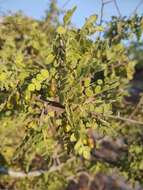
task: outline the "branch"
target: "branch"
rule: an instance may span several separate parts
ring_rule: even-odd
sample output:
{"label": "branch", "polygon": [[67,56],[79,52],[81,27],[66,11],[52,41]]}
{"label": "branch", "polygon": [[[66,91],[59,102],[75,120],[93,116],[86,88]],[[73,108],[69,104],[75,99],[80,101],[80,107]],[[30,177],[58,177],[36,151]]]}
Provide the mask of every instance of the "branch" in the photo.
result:
{"label": "branch", "polygon": [[129,117],[130,119],[134,117],[136,115],[140,108],[143,102],[143,96],[142,96],[136,106],[134,110]]}
{"label": "branch", "polygon": [[143,122],[135,120],[128,118],[123,117],[114,115],[110,115],[104,114],[103,115],[96,113],[92,112],[92,114],[91,112],[92,116],[97,117],[97,116],[101,116],[113,119],[118,120],[124,121],[129,123],[141,125],[143,126]]}
{"label": "branch", "polygon": [[5,167],[0,167],[0,174],[7,175],[11,177],[18,178],[19,178],[34,177],[39,176],[46,172],[47,171],[41,170],[39,170],[31,172],[28,173],[15,171],[11,169],[3,168]]}
{"label": "branch", "polygon": [[[46,101],[39,98],[36,99],[39,100],[43,102],[43,103],[47,103],[50,107],[48,107],[50,111],[51,108],[53,110],[51,111],[56,111],[57,114],[61,114],[65,111],[65,107],[61,104],[59,102],[51,101],[47,101],[46,99]],[[104,118],[105,117],[111,118],[116,120],[120,120],[131,123],[141,125],[143,125],[143,122],[131,119],[129,116],[129,118],[121,117],[122,116],[109,115],[103,114]],[[97,116],[100,114],[94,113],[92,113],[92,116]],[[137,105],[137,110],[138,108],[142,102],[142,99],[141,99],[138,106]],[[135,114],[134,112],[133,114]]]}
{"label": "branch", "polygon": [[63,105],[59,102],[55,100],[56,101],[54,101],[43,99],[39,96],[38,96],[34,98],[36,99],[34,100],[37,100],[49,105],[51,105],[51,106],[63,109],[65,108],[64,105]]}
{"label": "branch", "polygon": [[101,12],[100,21],[99,25],[101,25],[103,21],[103,16],[104,6],[105,4],[103,0],[100,1],[102,1],[101,4],[102,2],[101,7]]}
{"label": "branch", "polygon": [[65,106],[61,104],[58,100],[53,101],[49,100],[42,99],[39,95],[38,97],[35,97],[35,100],[42,102],[45,106],[48,112],[52,111],[56,112],[56,113],[58,116],[62,114],[65,110]]}
{"label": "branch", "polygon": [[117,120],[120,120],[134,124],[143,125],[143,122],[134,120],[129,118],[125,118],[120,116],[110,115],[103,115],[106,117]]}
{"label": "branch", "polygon": [[62,164],[55,166],[55,165],[51,167],[47,170],[40,170],[32,171],[27,173],[20,171],[15,171],[11,169],[2,167],[0,167],[0,174],[7,175],[10,177],[17,178],[23,178],[32,177],[36,177],[41,175],[45,173],[50,173],[55,172],[60,170],[66,165],[75,160],[75,157],[73,157],[69,159],[64,163],[60,163]]}
{"label": "branch", "polygon": [[105,5],[113,2],[113,0],[106,0],[108,1],[101,0],[101,9],[100,13],[101,17],[100,15],[100,20],[99,25],[101,25],[103,21],[103,19],[104,7]]}
{"label": "branch", "polygon": [[65,8],[71,0],[67,0],[62,7],[63,8]]}
{"label": "branch", "polygon": [[116,0],[113,0],[114,3],[117,11],[119,15],[119,17],[122,17],[122,15],[118,5]]}
{"label": "branch", "polygon": [[139,7],[143,4],[143,0],[141,0],[134,10],[131,15],[137,14],[136,13]]}
{"label": "branch", "polygon": [[[50,110],[51,108],[53,112],[53,110],[56,111],[57,114],[61,114],[65,111],[65,107],[58,102],[51,101],[47,101],[37,98],[37,100],[39,100],[43,102],[48,104],[50,106],[49,109]],[[129,118],[121,117],[122,116],[109,115],[103,114],[104,118],[105,117],[111,118],[116,120],[120,120],[134,124],[143,125],[143,122],[131,119],[129,116]],[[97,116],[100,114],[94,113],[92,113],[92,116]],[[142,99],[141,99],[138,106],[137,105],[137,110],[138,108],[142,102]]]}

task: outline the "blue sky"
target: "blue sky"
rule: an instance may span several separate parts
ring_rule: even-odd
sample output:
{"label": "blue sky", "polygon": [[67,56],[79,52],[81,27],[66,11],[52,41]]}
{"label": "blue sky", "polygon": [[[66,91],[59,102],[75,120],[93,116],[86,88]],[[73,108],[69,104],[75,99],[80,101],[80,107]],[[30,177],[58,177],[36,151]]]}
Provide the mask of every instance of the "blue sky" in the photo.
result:
{"label": "blue sky", "polygon": [[[7,12],[8,10],[14,12],[19,11],[17,10],[22,10],[26,15],[31,16],[35,18],[40,19],[44,16],[44,12],[48,6],[49,2],[49,0],[0,0],[0,7],[1,11]],[[74,15],[72,20],[75,25],[77,26],[81,26],[84,22],[85,18],[86,18],[90,15],[95,13],[100,15],[101,5],[101,0],[69,0],[71,1],[67,4],[66,9],[70,9],[68,8],[75,6],[73,5],[77,5],[77,9]],[[141,0],[117,0],[117,2],[120,8],[122,15],[126,15],[126,16],[130,15],[140,1]],[[113,15],[118,15],[114,5],[115,4],[111,3],[107,5],[106,4],[104,11],[104,19],[107,20]],[[58,2],[60,8],[64,5],[67,0],[60,0]],[[143,14],[143,5],[141,5],[138,10],[138,13]]]}

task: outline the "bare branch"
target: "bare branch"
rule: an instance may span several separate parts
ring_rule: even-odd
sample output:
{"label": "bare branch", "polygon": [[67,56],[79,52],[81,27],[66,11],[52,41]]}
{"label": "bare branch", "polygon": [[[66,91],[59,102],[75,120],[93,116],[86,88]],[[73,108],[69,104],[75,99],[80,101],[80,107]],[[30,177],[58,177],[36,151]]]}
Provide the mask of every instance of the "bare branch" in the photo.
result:
{"label": "bare branch", "polygon": [[75,157],[73,157],[69,159],[64,163],[60,163],[62,164],[55,166],[57,165],[54,165],[47,170],[40,170],[32,171],[27,173],[20,171],[15,171],[11,169],[3,168],[5,167],[0,167],[0,174],[7,175],[10,177],[17,178],[23,178],[32,177],[36,177],[41,175],[45,173],[49,173],[58,171],[62,169],[63,167],[71,162],[73,162],[75,159]]}
{"label": "bare branch", "polygon": [[100,23],[99,24],[101,25],[103,21],[103,17],[104,7],[105,3],[104,5],[104,0],[100,0],[102,1],[101,8],[101,13],[100,11],[101,14],[100,19]]}
{"label": "bare branch", "polygon": [[[119,120],[134,124],[142,125],[143,127],[143,122],[141,121],[134,120],[129,118],[121,117],[122,116],[111,115],[103,114],[102,116],[105,117],[117,120]],[[97,117],[98,116],[100,116],[102,115],[97,113],[92,112],[92,116]]]}
{"label": "bare branch", "polygon": [[68,5],[71,0],[67,0],[62,7],[63,8],[64,8]]}
{"label": "bare branch", "polygon": [[100,20],[99,24],[101,25],[103,21],[104,8],[106,4],[113,3],[114,3],[114,4],[119,15],[119,17],[122,17],[122,15],[116,0],[108,0],[104,1],[106,0],[101,0],[101,9],[100,13],[101,17],[100,15]]}
{"label": "bare branch", "polygon": [[[105,5],[113,2],[113,0],[106,0],[108,1],[101,0],[101,4],[100,17],[99,25],[102,25],[103,20],[104,8]],[[99,32],[99,39],[101,35],[101,32]]]}
{"label": "bare branch", "polygon": [[136,115],[140,108],[143,103],[143,96],[142,96],[136,106],[134,110],[129,117],[130,119],[134,117]]}
{"label": "bare branch", "polygon": [[113,2],[113,0],[107,0],[109,1],[105,1],[104,4],[107,4]]}
{"label": "bare branch", "polygon": [[[129,119],[131,119],[136,115],[140,108],[143,102],[143,96],[142,96],[136,106],[133,111],[128,118]],[[127,121],[123,123],[122,126],[123,127],[129,122]]]}
{"label": "bare branch", "polygon": [[100,20],[99,24],[101,25],[103,21],[104,7],[105,5],[113,2],[113,0],[109,0],[105,1],[106,0],[101,0],[101,7],[100,16]]}
{"label": "bare branch", "polygon": [[120,17],[122,17],[122,15],[118,5],[116,0],[113,0],[114,3],[117,11]]}
{"label": "bare branch", "polygon": [[131,15],[135,15],[136,14],[139,7],[143,4],[143,0],[141,0],[138,4],[134,10]]}
{"label": "bare branch", "polygon": [[121,120],[129,123],[141,125],[143,126],[143,122],[135,120],[129,118],[125,118],[120,116],[108,115],[103,115],[106,117],[111,118],[117,120]]}

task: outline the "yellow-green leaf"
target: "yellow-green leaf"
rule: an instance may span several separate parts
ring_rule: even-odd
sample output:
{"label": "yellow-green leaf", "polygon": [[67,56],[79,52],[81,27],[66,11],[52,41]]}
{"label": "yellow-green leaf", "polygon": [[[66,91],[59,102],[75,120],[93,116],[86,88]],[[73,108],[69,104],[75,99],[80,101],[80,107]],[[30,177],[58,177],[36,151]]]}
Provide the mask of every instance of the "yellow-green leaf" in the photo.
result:
{"label": "yellow-green leaf", "polygon": [[74,133],[73,133],[70,138],[71,143],[72,142],[75,142],[77,140]]}
{"label": "yellow-green leaf", "polygon": [[35,85],[33,84],[29,84],[28,89],[28,91],[32,91],[31,92],[35,91]]}
{"label": "yellow-green leaf", "polygon": [[86,96],[90,97],[93,96],[93,91],[89,88],[87,88],[86,90],[85,88],[85,92]]}
{"label": "yellow-green leaf", "polygon": [[64,25],[68,25],[70,23],[71,19],[71,18],[77,7],[75,5],[72,9],[68,10],[63,19],[64,21]]}
{"label": "yellow-green leaf", "polygon": [[66,33],[66,29],[62,26],[59,26],[57,29],[57,33],[60,34],[65,34]]}
{"label": "yellow-green leaf", "polygon": [[54,56],[53,54],[49,54],[47,58],[46,59],[46,63],[47,65],[53,62],[55,57]]}
{"label": "yellow-green leaf", "polygon": [[49,73],[48,70],[44,69],[42,69],[41,72],[42,77],[47,78],[49,77]]}
{"label": "yellow-green leaf", "polygon": [[84,86],[87,87],[90,85],[90,78],[86,78],[84,81]]}
{"label": "yellow-green leaf", "polygon": [[36,82],[35,85],[36,90],[39,91],[41,89],[41,85],[40,82]]}

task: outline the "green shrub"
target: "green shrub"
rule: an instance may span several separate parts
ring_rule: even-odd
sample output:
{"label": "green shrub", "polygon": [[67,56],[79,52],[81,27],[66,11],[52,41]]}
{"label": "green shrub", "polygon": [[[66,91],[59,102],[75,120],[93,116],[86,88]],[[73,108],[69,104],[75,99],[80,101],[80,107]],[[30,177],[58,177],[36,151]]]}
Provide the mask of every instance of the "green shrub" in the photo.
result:
{"label": "green shrub", "polygon": [[[22,170],[28,172],[34,169],[33,163],[38,154],[40,161],[45,163],[37,169],[46,169],[47,172],[41,177],[19,181],[22,189],[33,189],[34,185],[39,189],[58,189],[67,184],[68,177],[76,174],[78,170],[84,169],[93,174],[97,172],[102,171],[110,173],[112,170],[116,170],[128,178],[142,182],[142,168],[143,163],[142,154],[141,127],[142,123],[127,118],[131,115],[133,107],[124,105],[124,97],[128,95],[127,89],[129,82],[133,77],[136,61],[129,58],[126,48],[122,40],[126,39],[127,31],[121,29],[121,21],[117,19],[113,25],[118,25],[118,34],[115,39],[114,33],[107,32],[104,27],[96,25],[97,16],[93,15],[87,19],[84,25],[79,29],[70,26],[70,20],[75,8],[72,8],[64,17],[64,24],[45,29],[42,22],[33,20],[20,15],[8,16],[4,18],[0,28],[0,59],[1,63],[0,72],[0,116],[1,120],[0,135],[1,143],[0,148],[0,152],[6,160],[6,166]],[[106,159],[101,160],[96,158],[96,150],[100,149],[101,141],[104,137],[115,140],[121,139],[126,148],[125,154],[113,163],[108,162]],[[130,28],[136,29],[134,18],[132,20],[123,21],[129,30],[128,38],[135,33]],[[106,35],[93,40],[93,34],[105,33]],[[142,24],[138,25],[142,34]],[[136,118],[141,120],[141,112]],[[51,167],[58,170],[50,170]]]}

